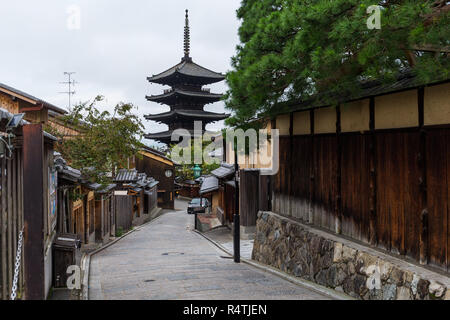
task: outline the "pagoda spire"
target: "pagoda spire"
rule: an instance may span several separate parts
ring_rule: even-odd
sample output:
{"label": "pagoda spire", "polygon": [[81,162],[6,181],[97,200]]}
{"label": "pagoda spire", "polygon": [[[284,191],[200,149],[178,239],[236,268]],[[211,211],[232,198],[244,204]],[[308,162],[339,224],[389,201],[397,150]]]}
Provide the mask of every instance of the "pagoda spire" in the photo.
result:
{"label": "pagoda spire", "polygon": [[190,55],[190,32],[189,21],[188,10],[186,9],[185,23],[184,34],[184,56],[183,60],[187,60],[187,61],[191,60]]}

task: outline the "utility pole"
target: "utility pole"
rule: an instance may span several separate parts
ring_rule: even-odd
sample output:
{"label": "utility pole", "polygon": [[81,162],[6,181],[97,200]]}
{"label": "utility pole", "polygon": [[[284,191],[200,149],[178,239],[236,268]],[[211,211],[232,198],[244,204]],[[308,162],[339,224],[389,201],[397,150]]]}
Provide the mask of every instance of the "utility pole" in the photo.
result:
{"label": "utility pole", "polygon": [[239,174],[238,153],[237,140],[236,140],[234,156],[235,175],[234,179],[235,183],[235,210],[233,218],[234,226],[234,234],[233,238],[234,246],[233,244],[234,250],[234,263],[240,263],[240,224],[239,201],[239,180],[238,178]]}
{"label": "utility pole", "polygon": [[65,74],[68,78],[68,81],[64,82],[59,82],[62,84],[67,84],[68,86],[68,91],[64,92],[59,92],[62,94],[68,94],[68,109],[70,112],[71,108],[71,97],[77,92],[72,90],[72,85],[73,87],[79,82],[77,82],[74,80],[72,80],[72,75],[76,73],[74,72],[64,72],[64,76]]}

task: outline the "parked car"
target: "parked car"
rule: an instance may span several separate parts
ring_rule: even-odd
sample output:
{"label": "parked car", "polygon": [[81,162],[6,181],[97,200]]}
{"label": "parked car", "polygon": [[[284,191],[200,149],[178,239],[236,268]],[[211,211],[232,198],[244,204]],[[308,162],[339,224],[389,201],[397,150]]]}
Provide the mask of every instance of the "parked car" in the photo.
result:
{"label": "parked car", "polygon": [[190,201],[188,205],[187,212],[189,214],[209,213],[210,209],[210,203],[208,199],[204,198],[195,198]]}

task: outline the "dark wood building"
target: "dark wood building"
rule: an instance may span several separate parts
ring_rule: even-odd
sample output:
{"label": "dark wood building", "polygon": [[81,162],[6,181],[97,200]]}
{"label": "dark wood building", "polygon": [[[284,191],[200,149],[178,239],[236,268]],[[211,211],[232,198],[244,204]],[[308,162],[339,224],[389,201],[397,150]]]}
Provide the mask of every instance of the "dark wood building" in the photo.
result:
{"label": "dark wood building", "polygon": [[120,229],[123,231],[129,230],[133,226],[139,225],[148,221],[150,221],[152,211],[157,208],[156,195],[159,182],[145,173],[140,173],[135,169],[120,169],[113,181],[116,183],[114,200],[115,214],[116,230]]}
{"label": "dark wood building", "polygon": [[188,13],[186,9],[186,20],[184,46],[184,56],[180,63],[161,73],[148,78],[148,82],[164,85],[168,85],[172,89],[165,90],[163,94],[155,96],[146,96],[147,100],[158,103],[170,106],[170,111],[166,113],[147,115],[146,119],[169,125],[169,130],[165,132],[151,134],[147,134],[145,138],[159,141],[170,145],[173,131],[177,129],[187,129],[193,137],[194,133],[194,121],[202,121],[202,135],[207,124],[221,120],[226,119],[228,115],[204,111],[204,105],[219,101],[223,96],[220,94],[211,93],[209,89],[202,88],[203,86],[224,80],[224,75],[212,71],[194,63],[190,55],[190,39]]}
{"label": "dark wood building", "polygon": [[291,112],[278,115],[268,126],[280,130],[280,170],[272,179],[271,189],[272,199],[268,206],[275,212],[328,230],[387,251],[440,269],[448,272],[450,267],[450,179],[450,85],[449,80],[422,85],[412,74],[403,74],[392,86],[374,82],[366,83],[360,95],[336,98],[336,105],[298,101],[288,103]]}
{"label": "dark wood building", "polygon": [[161,152],[148,147],[144,147],[135,158],[134,156],[135,167],[138,171],[146,174],[152,177],[159,182],[157,195],[158,207],[165,209],[174,209],[175,187],[174,181],[175,175],[175,170],[174,163]]}
{"label": "dark wood building", "polygon": [[212,171],[211,175],[215,176],[219,181],[217,193],[213,197],[211,202],[212,204],[212,210],[217,216],[223,225],[231,224],[233,220],[233,216],[235,208],[235,183],[234,181],[235,169],[233,164],[222,163],[218,169]]}

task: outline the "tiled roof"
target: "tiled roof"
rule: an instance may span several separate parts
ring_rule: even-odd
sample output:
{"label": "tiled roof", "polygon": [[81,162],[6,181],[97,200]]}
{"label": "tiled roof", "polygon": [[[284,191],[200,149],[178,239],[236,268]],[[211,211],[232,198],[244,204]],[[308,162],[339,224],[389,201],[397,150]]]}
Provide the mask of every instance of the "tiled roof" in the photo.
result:
{"label": "tiled roof", "polygon": [[67,164],[66,160],[62,158],[61,154],[57,152],[54,152],[54,161],[55,167],[59,174],[63,177],[71,181],[76,182],[81,178],[81,173],[80,171],[69,166]]}
{"label": "tiled roof", "polygon": [[205,91],[190,91],[178,89],[174,89],[166,93],[160,94],[162,95],[146,96],[147,100],[160,103],[164,103],[170,99],[174,100],[183,97],[183,98],[187,97],[200,99],[206,103],[210,103],[218,101],[222,98],[223,94],[218,94],[212,93]]}
{"label": "tiled roof", "polygon": [[129,185],[135,190],[133,191],[140,192],[143,190],[150,189],[154,187],[160,183],[157,181],[152,177],[148,177],[147,174],[143,173],[137,173],[137,180]]}
{"label": "tiled roof", "polygon": [[99,193],[104,194],[109,192],[117,186],[116,184],[110,184],[106,186],[107,187],[102,188],[96,192]]}
{"label": "tiled roof", "polygon": [[133,169],[130,170],[126,169],[120,169],[117,174],[114,180],[114,182],[123,183],[132,182],[136,182],[138,179],[138,175],[137,170]]}
{"label": "tiled roof", "polygon": [[234,165],[228,164],[223,162],[219,168],[212,171],[211,174],[220,179],[228,177],[234,174],[235,172],[235,170]]}
{"label": "tiled roof", "polygon": [[203,194],[218,190],[219,188],[219,181],[217,177],[213,176],[205,176],[202,182],[199,193],[202,194]]}
{"label": "tiled roof", "polygon": [[[148,139],[158,140],[164,143],[170,144],[171,143],[178,143],[178,141],[172,142],[171,138],[174,132],[174,130],[170,130],[168,131],[157,133],[152,133],[144,135],[145,138]],[[194,130],[186,130],[190,133],[188,134],[184,134],[184,131],[180,131],[180,135],[184,137],[189,137],[194,138],[195,134]]]}
{"label": "tiled roof", "polygon": [[175,78],[177,74],[190,77],[202,78],[206,79],[202,83],[207,84],[218,82],[223,80],[226,78],[223,74],[212,71],[197,64],[191,61],[183,61],[178,64],[159,74],[146,78],[151,82],[163,84],[171,84],[170,78]]}
{"label": "tiled roof", "polygon": [[148,115],[144,116],[148,120],[158,121],[160,120],[169,119],[173,117],[179,116],[187,118],[191,118],[198,119],[198,118],[211,119],[216,121],[225,119],[229,117],[229,114],[222,113],[218,113],[210,112],[202,110],[186,110],[174,110],[160,114]]}

